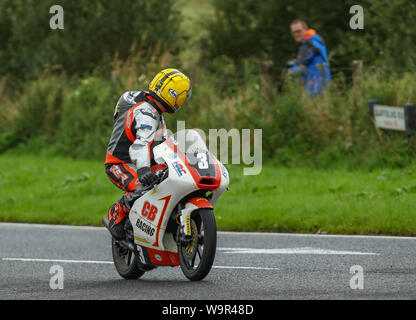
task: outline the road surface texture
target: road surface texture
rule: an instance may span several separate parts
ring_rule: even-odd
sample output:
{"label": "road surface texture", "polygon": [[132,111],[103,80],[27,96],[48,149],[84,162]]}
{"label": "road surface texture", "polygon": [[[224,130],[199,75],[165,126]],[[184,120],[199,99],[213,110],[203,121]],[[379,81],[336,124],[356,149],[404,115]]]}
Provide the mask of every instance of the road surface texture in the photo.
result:
{"label": "road surface texture", "polygon": [[[118,274],[112,262],[110,234],[105,228],[0,223],[0,299],[125,299],[162,300],[179,299],[238,300],[242,299],[257,300],[306,299],[416,299],[416,238],[406,237],[348,236],[260,233],[218,232],[217,252],[213,269],[202,282],[190,282],[182,273],[180,267],[160,267],[145,274],[139,280],[124,280]],[[53,266],[61,267],[63,274],[63,289],[51,289],[50,282],[56,271]]]}

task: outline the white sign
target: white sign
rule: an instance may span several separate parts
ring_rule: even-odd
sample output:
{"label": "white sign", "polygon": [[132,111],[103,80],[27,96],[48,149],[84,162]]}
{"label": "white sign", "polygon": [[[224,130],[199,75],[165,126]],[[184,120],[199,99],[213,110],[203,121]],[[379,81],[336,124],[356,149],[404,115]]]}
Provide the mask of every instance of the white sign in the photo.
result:
{"label": "white sign", "polygon": [[400,107],[396,107],[380,105],[374,105],[374,116],[377,127],[385,129],[402,131],[406,131],[405,122],[404,112],[404,108]]}

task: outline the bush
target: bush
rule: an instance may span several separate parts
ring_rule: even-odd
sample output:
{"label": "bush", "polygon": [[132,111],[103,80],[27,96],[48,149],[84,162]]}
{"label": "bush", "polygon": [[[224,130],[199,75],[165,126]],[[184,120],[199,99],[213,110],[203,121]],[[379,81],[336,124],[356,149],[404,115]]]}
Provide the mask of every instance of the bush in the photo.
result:
{"label": "bush", "polygon": [[20,143],[25,142],[34,137],[41,136],[47,137],[45,143],[52,144],[56,142],[56,138],[59,128],[61,118],[62,104],[65,99],[65,88],[66,77],[43,76],[36,81],[26,83],[24,89],[25,93],[17,97],[15,101],[6,100],[7,102],[1,105],[5,114],[15,114],[11,123],[0,131],[0,152],[15,146]]}
{"label": "bush", "polygon": [[[401,106],[408,102],[416,102],[416,90],[412,85],[416,80],[416,74],[400,74],[377,72],[366,72],[350,86],[342,77],[335,79],[323,95],[313,98],[306,94],[296,82],[287,82],[279,91],[276,87],[272,100],[265,97],[254,69],[247,62],[243,79],[244,85],[235,87],[224,93],[218,93],[216,86],[217,75],[199,68],[197,75],[198,82],[194,83],[193,96],[177,114],[165,116],[169,130],[176,131],[176,120],[185,120],[187,128],[201,128],[207,133],[210,128],[263,129],[263,158],[289,166],[309,166],[324,168],[341,166],[351,168],[404,167],[414,158],[416,145],[414,141],[406,141],[403,133],[376,130],[368,115],[367,100],[378,99],[380,103]],[[24,93],[15,100],[7,99],[1,110],[18,107],[13,122],[0,136],[0,151],[25,143],[27,147],[19,149],[37,150],[42,149],[70,157],[103,160],[113,125],[113,109],[120,95],[127,90],[141,90],[147,88],[148,82],[161,63],[150,64],[148,71],[133,57],[124,63],[114,60],[113,65],[113,78],[104,77],[98,73],[81,80],[45,75],[35,81],[27,83]],[[169,65],[170,58],[166,57],[163,63]]]}
{"label": "bush", "polygon": [[68,94],[63,104],[62,117],[56,147],[58,152],[74,158],[104,159],[106,149],[112,129],[112,116],[119,94],[112,90],[111,82],[93,76],[83,80],[72,90]]}

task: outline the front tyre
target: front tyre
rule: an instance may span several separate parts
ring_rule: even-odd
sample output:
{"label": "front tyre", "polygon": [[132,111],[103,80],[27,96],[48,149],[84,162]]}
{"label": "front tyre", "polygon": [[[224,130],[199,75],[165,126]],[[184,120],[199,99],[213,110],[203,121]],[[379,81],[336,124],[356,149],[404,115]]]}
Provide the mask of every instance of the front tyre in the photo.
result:
{"label": "front tyre", "polygon": [[140,270],[139,265],[139,258],[130,250],[121,245],[113,236],[112,241],[112,251],[113,259],[116,269],[120,276],[126,279],[137,279],[141,277],[144,273],[144,271]]}
{"label": "front tyre", "polygon": [[192,232],[190,238],[181,239],[178,243],[178,252],[181,269],[185,276],[192,281],[196,281],[204,279],[211,269],[215,258],[217,234],[216,225],[213,209],[206,208],[204,209],[198,209],[191,214],[191,230]]}

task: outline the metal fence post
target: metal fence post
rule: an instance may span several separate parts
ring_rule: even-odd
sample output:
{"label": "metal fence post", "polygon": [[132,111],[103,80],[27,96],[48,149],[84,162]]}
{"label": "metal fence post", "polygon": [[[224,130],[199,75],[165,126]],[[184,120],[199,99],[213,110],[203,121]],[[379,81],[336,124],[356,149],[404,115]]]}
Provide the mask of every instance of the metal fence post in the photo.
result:
{"label": "metal fence post", "polygon": [[264,98],[270,101],[273,99],[274,91],[272,77],[271,73],[273,65],[273,61],[262,61],[260,65],[260,87],[262,95]]}
{"label": "metal fence post", "polygon": [[373,99],[368,101],[368,110],[369,114],[372,119],[375,119],[374,112],[374,105],[378,104],[378,100]]}
{"label": "metal fence post", "polygon": [[353,82],[356,83],[360,76],[361,76],[363,68],[363,61],[361,60],[353,60],[352,62],[353,72],[353,76],[352,74],[353,80]]}
{"label": "metal fence post", "polygon": [[404,109],[405,127],[405,134],[407,139],[409,139],[415,134],[416,128],[416,114],[415,105],[409,103],[404,105]]}

